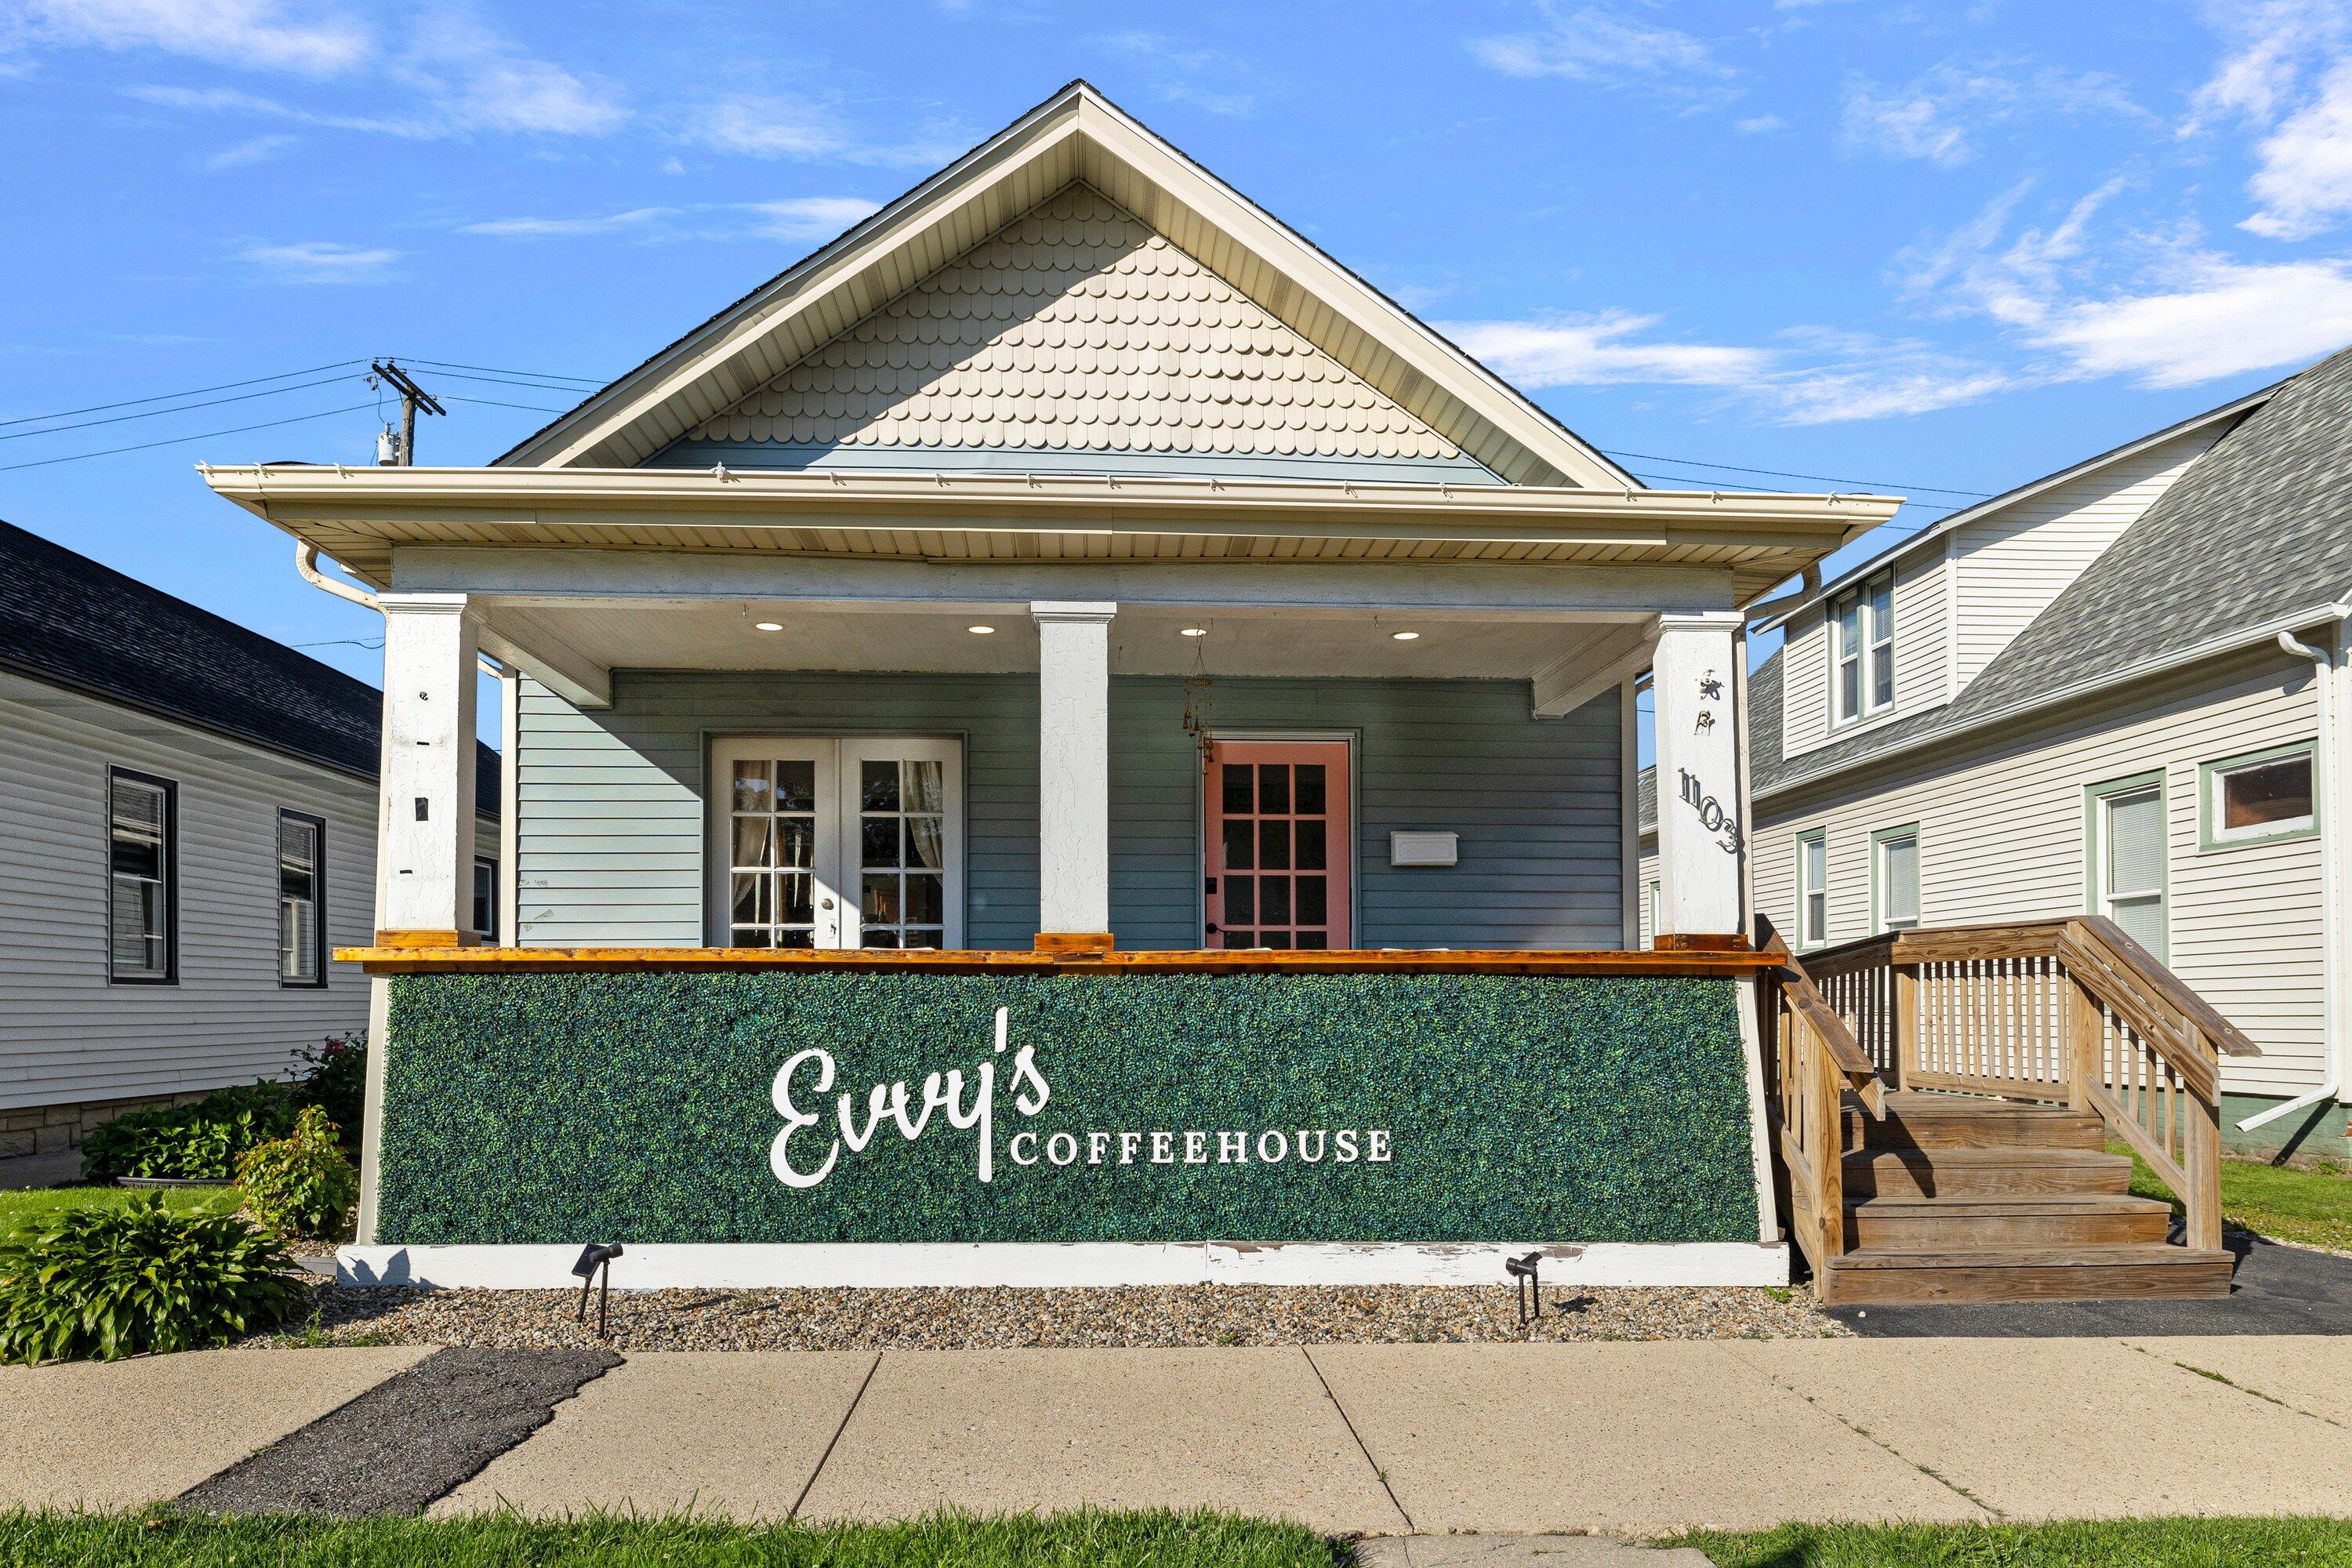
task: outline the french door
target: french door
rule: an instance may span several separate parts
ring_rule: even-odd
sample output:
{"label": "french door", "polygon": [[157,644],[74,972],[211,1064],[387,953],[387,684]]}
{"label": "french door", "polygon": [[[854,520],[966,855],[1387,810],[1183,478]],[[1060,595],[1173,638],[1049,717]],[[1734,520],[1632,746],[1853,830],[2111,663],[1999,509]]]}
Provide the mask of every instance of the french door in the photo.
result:
{"label": "french door", "polygon": [[1349,746],[1343,742],[1218,741],[1212,743],[1207,781],[1203,878],[1206,944],[1212,948],[1340,949],[1351,946],[1351,871],[1353,858]]}
{"label": "french door", "polygon": [[714,742],[712,775],[720,791],[711,802],[709,923],[719,946],[794,948],[945,948],[962,944],[963,869],[961,746],[954,741],[894,737],[820,738],[743,737]]}

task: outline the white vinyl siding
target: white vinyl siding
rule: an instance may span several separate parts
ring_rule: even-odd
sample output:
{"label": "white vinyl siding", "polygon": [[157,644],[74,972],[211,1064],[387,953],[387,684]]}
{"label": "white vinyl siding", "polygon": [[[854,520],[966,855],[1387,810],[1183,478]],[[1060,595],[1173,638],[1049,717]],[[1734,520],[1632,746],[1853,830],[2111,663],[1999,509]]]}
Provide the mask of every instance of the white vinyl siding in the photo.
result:
{"label": "white vinyl siding", "polygon": [[1964,686],[2159,498],[2227,426],[2217,424],[2180,436],[1956,529],[1951,547],[1956,573],[1958,685]]}
{"label": "white vinyl siding", "polygon": [[1800,837],[1825,829],[1830,890],[1828,935],[1833,944],[1868,935],[1874,832],[1915,822],[1920,833],[1921,922],[1927,926],[2039,919],[2086,911],[2086,786],[2160,770],[2164,773],[2170,966],[2264,1049],[2263,1058],[2226,1059],[2223,1080],[2231,1092],[2292,1093],[2319,1081],[2322,1033],[2320,838],[2307,835],[2200,853],[2200,765],[2310,740],[2315,721],[2310,664],[2268,652],[2189,672],[2104,705],[2082,704],[1965,750],[1874,762],[1847,781],[1761,801],[1756,814],[1754,888],[1761,909],[1784,931],[1795,931],[1796,845]]}
{"label": "white vinyl siding", "polygon": [[[354,965],[328,961],[324,986],[279,985],[278,811],[295,809],[325,823],[324,935],[328,947],[362,944],[372,938],[376,799],[373,784],[7,674],[0,680],[0,1109],[197,1091],[283,1072],[295,1047],[366,1027],[367,979]],[[110,984],[108,771],[110,765],[174,781],[179,833],[176,986]]]}

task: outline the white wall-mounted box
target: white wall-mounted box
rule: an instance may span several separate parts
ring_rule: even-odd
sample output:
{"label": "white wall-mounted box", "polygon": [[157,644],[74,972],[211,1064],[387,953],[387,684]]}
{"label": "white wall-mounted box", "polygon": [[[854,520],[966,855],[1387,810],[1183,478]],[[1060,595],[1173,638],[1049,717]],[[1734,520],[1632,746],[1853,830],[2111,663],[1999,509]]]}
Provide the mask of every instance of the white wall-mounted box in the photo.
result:
{"label": "white wall-mounted box", "polygon": [[1453,831],[1429,830],[1394,830],[1391,833],[1390,858],[1392,867],[1453,867],[1458,862],[1458,835]]}

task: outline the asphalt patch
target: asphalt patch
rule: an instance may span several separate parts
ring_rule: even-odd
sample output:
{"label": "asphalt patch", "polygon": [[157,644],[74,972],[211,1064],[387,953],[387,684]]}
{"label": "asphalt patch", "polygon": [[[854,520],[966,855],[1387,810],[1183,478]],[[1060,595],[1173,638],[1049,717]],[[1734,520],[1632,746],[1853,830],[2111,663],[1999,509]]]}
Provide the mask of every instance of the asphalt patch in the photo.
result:
{"label": "asphalt patch", "polygon": [[2230,1297],[2198,1300],[2128,1299],[2101,1301],[1842,1307],[1828,1309],[1828,1314],[1864,1336],[1996,1338],[2352,1334],[2352,1259],[2233,1232],[2224,1242],[2239,1257]]}
{"label": "asphalt patch", "polygon": [[299,1512],[338,1518],[415,1514],[472,1477],[551,1420],[553,1407],[623,1359],[609,1352],[447,1348],[181,1495],[178,1504],[191,1510],[225,1513]]}

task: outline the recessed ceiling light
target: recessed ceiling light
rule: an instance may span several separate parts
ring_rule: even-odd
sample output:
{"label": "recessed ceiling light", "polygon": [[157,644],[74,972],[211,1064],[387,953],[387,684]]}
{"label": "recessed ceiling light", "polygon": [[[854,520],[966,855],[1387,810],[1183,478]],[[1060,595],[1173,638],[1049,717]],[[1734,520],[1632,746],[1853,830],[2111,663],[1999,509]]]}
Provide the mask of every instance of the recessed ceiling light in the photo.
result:
{"label": "recessed ceiling light", "polygon": [[997,630],[994,626],[987,625],[972,625],[967,627],[969,632],[974,635],[992,635]]}
{"label": "recessed ceiling light", "polygon": [[783,629],[781,623],[764,622],[755,623],[755,629],[764,632],[776,632]]}
{"label": "recessed ceiling light", "polygon": [[1199,637],[1208,635],[1208,628],[1193,626],[1181,628],[1180,635],[1188,637]]}
{"label": "recessed ceiling light", "polygon": [[1391,634],[1393,640],[1403,641],[1416,640],[1423,635],[1417,631],[1397,631]]}

